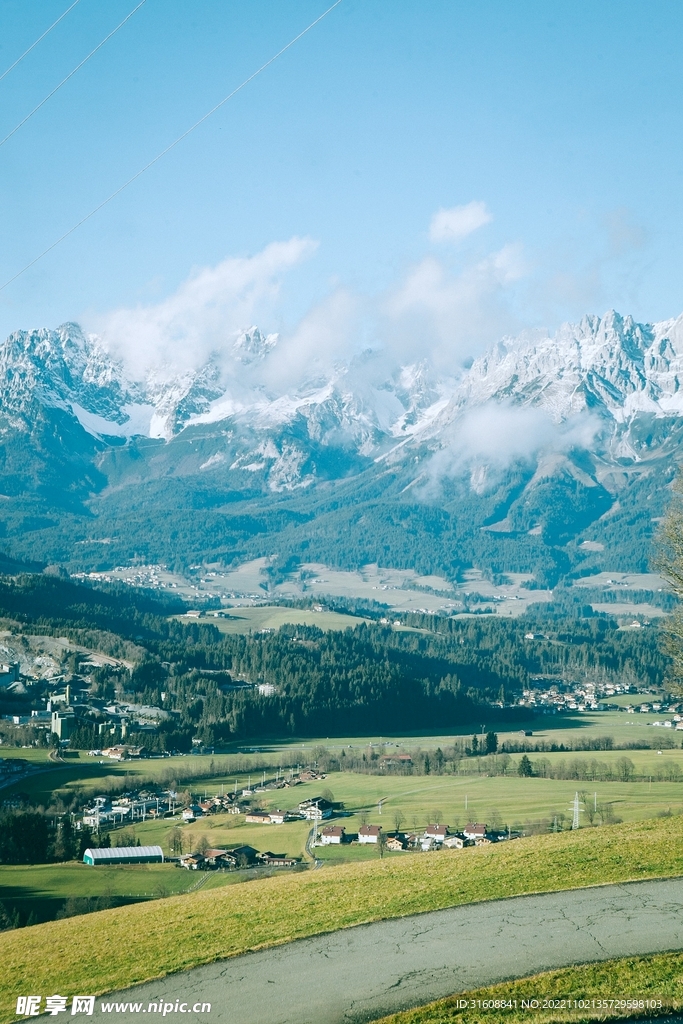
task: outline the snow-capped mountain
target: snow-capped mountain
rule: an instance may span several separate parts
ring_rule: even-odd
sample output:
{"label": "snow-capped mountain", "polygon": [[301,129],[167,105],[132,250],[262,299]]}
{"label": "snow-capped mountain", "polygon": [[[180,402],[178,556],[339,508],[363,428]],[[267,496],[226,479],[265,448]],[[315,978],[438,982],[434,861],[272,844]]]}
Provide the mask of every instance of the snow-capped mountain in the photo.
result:
{"label": "snow-capped mountain", "polygon": [[[426,386],[424,368],[406,368],[379,389],[365,388],[363,396],[354,393],[345,367],[340,367],[329,380],[303,381],[288,394],[268,394],[262,387],[226,386],[219,356],[198,368],[174,372],[166,367],[153,368],[143,380],[129,380],[121,362],[110,357],[96,337],[86,336],[77,324],[66,324],[55,330],[20,331],[12,334],[0,348],[0,395],[4,415],[12,418],[14,426],[29,426],[34,405],[70,411],[90,434],[99,438],[131,437],[139,435],[170,440],[188,426],[202,426],[233,418],[267,432],[303,416],[308,422],[310,439],[316,442],[344,439],[362,448],[383,435],[400,432],[402,422],[415,419],[418,410],[437,394]],[[277,335],[264,336],[255,326],[239,334],[229,352],[235,362],[252,367],[266,359],[277,343]]]}
{"label": "snow-capped mountain", "polygon": [[[530,405],[545,409],[557,423],[585,411],[597,411],[621,426],[642,412],[659,418],[683,415],[683,317],[654,324],[639,324],[612,311],[603,317],[587,316],[578,324],[564,324],[555,335],[532,332],[499,341],[455,381],[437,381],[425,362],[401,367],[387,380],[357,388],[359,374],[340,366],[329,379],[311,384],[305,380],[285,394],[268,394],[264,388],[232,391],[223,379],[218,361],[174,374],[155,367],[142,382],[128,379],[122,363],[110,357],[96,337],[86,336],[76,324],[65,324],[56,330],[16,331],[0,347],[0,393],[3,415],[21,419],[36,403],[72,411],[90,433],[107,437],[143,435],[169,440],[188,426],[216,423],[235,418],[267,431],[304,415],[312,440],[323,442],[340,433],[370,453],[382,437],[418,437],[425,431],[433,435],[467,409],[490,402]],[[250,365],[267,359],[277,343],[277,335],[265,336],[254,326],[237,337],[231,351],[237,361]]]}
{"label": "snow-capped mountain", "polygon": [[537,405],[548,410],[557,421],[585,410],[600,408],[620,424],[645,411],[658,417],[682,415],[683,411],[683,317],[654,324],[638,324],[629,316],[623,317],[611,310],[604,317],[586,316],[578,325],[564,324],[555,335],[525,334],[516,339],[505,339],[475,361],[459,385],[453,397],[453,408],[462,408],[471,403],[506,400]]}
{"label": "snow-capped mountain", "polygon": [[[0,497],[39,495],[44,509],[65,505],[93,509],[110,494],[131,494],[167,479],[188,481],[183,487],[217,495],[264,496],[315,494],[319,483],[358,481],[391,504],[445,500],[432,485],[463,481],[464,492],[481,501],[468,515],[475,549],[480,530],[542,538],[548,546],[580,545],[580,536],[596,551],[609,541],[597,540],[624,507],[642,504],[671,480],[671,467],[683,442],[683,318],[643,325],[613,311],[562,326],[554,335],[537,331],[501,340],[453,379],[440,378],[426,360],[388,370],[386,356],[368,353],[278,389],[271,366],[278,353],[278,338],[252,327],[229,340],[225,350],[195,369],[152,368],[143,380],[131,379],[122,362],[76,325],[12,334],[0,348]],[[389,473],[396,482],[392,496],[377,483]],[[0,507],[0,537],[26,528],[3,524]],[[648,523],[656,520],[654,505],[642,513]],[[659,482],[643,484],[646,466]],[[358,500],[349,484],[344,502]],[[634,497],[646,485],[649,497]]]}

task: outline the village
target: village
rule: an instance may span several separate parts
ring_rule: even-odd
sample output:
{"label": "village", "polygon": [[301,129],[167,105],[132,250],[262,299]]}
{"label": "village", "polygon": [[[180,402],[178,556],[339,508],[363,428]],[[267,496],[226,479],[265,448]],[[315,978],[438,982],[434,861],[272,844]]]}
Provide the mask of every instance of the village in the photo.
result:
{"label": "village", "polygon": [[[512,838],[510,833],[479,822],[470,822],[458,831],[436,821],[421,829],[402,831],[400,818],[395,820],[393,829],[364,821],[355,832],[334,821],[350,816],[343,804],[333,801],[331,793],[306,798],[290,809],[262,809],[259,795],[270,790],[285,790],[305,783],[325,781],[326,775],[308,768],[295,776],[290,770],[288,778],[281,778],[279,773],[267,783],[264,776],[259,786],[239,788],[236,782],[232,792],[220,792],[202,799],[170,789],[161,791],[143,789],[116,796],[96,796],[74,824],[77,831],[89,830],[93,838],[93,850],[87,849],[86,863],[136,863],[152,849],[154,859],[174,862],[187,870],[227,870],[264,867],[297,868],[302,859],[269,850],[260,851],[246,842],[224,848],[212,847],[207,838],[196,832],[183,834],[182,827],[205,820],[209,829],[214,815],[242,815],[244,825],[279,827],[292,822],[310,822],[311,828],[306,848],[315,859],[315,848],[350,846],[375,848],[381,857],[386,852],[424,852],[487,845]],[[142,848],[131,845],[133,832],[124,832],[126,846],[116,844],[118,829],[157,819],[168,821],[168,854],[164,855],[160,846]],[[189,850],[183,849],[187,841],[191,845]],[[378,815],[383,812],[380,801]]]}
{"label": "village", "polygon": [[[673,713],[673,726],[681,720],[681,715],[677,713],[683,709],[683,704],[676,702],[654,702],[645,700],[640,704],[632,704],[627,707],[619,703],[614,703],[614,699],[627,694],[642,694],[644,698],[647,691],[625,684],[560,681],[550,678],[539,678],[532,680],[535,686],[523,690],[514,702],[517,707],[526,707],[545,714],[605,711],[633,712],[638,711],[646,713],[654,712]],[[527,634],[528,639],[537,634]]]}

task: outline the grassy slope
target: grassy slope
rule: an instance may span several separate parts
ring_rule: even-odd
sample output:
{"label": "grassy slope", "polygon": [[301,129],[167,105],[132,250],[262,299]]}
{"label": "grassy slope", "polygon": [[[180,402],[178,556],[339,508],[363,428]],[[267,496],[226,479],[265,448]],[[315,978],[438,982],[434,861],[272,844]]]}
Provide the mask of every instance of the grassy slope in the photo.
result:
{"label": "grassy slope", "polygon": [[[683,1004],[683,953],[669,953],[646,957],[633,957],[567,968],[475,990],[447,999],[439,1000],[420,1008],[383,1018],[378,1024],[501,1024],[518,1024],[531,1018],[540,1024],[552,1022],[599,1020],[623,1017],[647,1017],[682,1008]],[[514,1007],[458,1006],[461,1000],[484,1001],[518,1001]],[[642,1000],[641,1006],[592,1006],[592,1000]],[[542,1000],[569,1001],[570,1005],[543,1009]],[[521,1000],[541,1001],[541,1007],[530,1010],[521,1008]],[[576,999],[589,1004],[577,1008],[572,1005]],[[654,1001],[655,1007],[643,1005],[646,1001]],[[656,1005],[661,1000],[661,1009]]]}
{"label": "grassy slope", "polygon": [[167,894],[186,892],[198,878],[169,864],[151,864],[104,866],[95,871],[86,864],[71,862],[34,865],[1,865],[0,870],[0,896],[4,900],[14,895],[35,899],[67,898],[71,896],[86,897],[99,896],[107,894],[135,898],[158,895],[159,890],[165,890]]}
{"label": "grassy slope", "polygon": [[[59,921],[0,935],[0,959],[4,965],[0,1004],[7,1008],[18,991],[48,991],[59,977],[61,994],[108,991],[249,950],[360,923],[518,894],[559,890],[606,882],[683,874],[683,819],[678,817],[533,838],[492,847],[359,864],[270,879]],[[9,1019],[3,1010],[0,1020]]]}

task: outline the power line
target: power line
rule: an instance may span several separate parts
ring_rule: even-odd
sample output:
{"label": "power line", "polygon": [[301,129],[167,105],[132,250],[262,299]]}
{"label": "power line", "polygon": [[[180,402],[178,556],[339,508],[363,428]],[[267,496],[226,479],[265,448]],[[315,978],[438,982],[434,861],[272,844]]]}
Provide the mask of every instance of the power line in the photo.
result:
{"label": "power line", "polygon": [[118,32],[147,0],[142,0],[87,56],[35,107],[0,141],[0,148],[53,96],[71,79],[110,38]]}
{"label": "power line", "polygon": [[74,1],[50,27],[44,31],[42,35],[8,68],[0,76],[0,82],[40,43],[81,0],[74,0]]}
{"label": "power line", "polygon": [[103,208],[196,129],[290,48],[329,14],[343,0],[336,0],[333,4],[272,57],[163,150],[104,200],[13,276],[0,286],[0,293],[21,276]]}

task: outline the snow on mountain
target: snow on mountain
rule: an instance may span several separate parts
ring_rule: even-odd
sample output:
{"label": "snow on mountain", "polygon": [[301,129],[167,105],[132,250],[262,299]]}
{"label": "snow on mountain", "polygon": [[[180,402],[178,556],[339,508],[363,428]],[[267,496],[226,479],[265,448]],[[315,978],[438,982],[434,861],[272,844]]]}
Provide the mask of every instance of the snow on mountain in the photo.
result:
{"label": "snow on mountain", "polygon": [[34,403],[71,410],[74,403],[83,411],[120,427],[129,417],[126,408],[140,403],[142,397],[138,388],[125,382],[120,366],[112,361],[96,339],[87,338],[76,324],[66,324],[55,330],[18,331],[12,334],[0,348],[0,393],[3,414],[17,423],[29,414]]}
{"label": "snow on mountain", "polygon": [[257,327],[253,326],[239,335],[232,348],[232,354],[234,358],[243,364],[248,365],[263,360],[277,343],[279,337],[276,333],[264,336]]}
{"label": "snow on mountain", "polygon": [[[219,356],[200,368],[174,373],[171,368],[157,368],[143,381],[128,380],[123,365],[109,355],[95,336],[86,336],[76,324],[66,324],[56,330],[18,331],[0,347],[0,391],[2,417],[7,428],[29,429],[35,404],[70,411],[88,432],[98,437],[144,435],[169,441],[189,426],[200,429],[229,420],[247,430],[250,440],[238,457],[229,456],[236,469],[268,466],[278,488],[308,482],[310,473],[303,469],[311,445],[343,449],[374,459],[400,444],[451,437],[463,413],[491,402],[541,408],[557,424],[588,411],[601,417],[607,434],[620,439],[612,455],[634,454],[626,437],[631,422],[644,415],[660,419],[683,415],[683,316],[656,324],[640,324],[611,310],[604,317],[586,316],[577,324],[565,324],[553,335],[536,331],[499,341],[456,380],[439,380],[424,361],[396,369],[386,380],[374,379],[372,357],[364,356],[354,365],[338,365],[327,380],[303,381],[285,394],[268,393],[258,382],[258,365],[267,360],[279,341],[276,334],[264,336],[256,326],[240,333],[222,362]],[[297,441],[277,442],[278,435],[299,422]],[[225,366],[249,366],[248,384]],[[207,469],[226,461],[220,451],[200,468]]]}
{"label": "snow on mountain", "polygon": [[624,423],[638,413],[647,412],[659,417],[681,415],[683,411],[683,316],[653,325],[642,325],[611,310],[603,317],[585,316],[578,325],[564,324],[555,335],[528,333],[516,339],[505,339],[475,361],[458,386],[451,400],[452,411],[485,402],[512,400],[518,403],[536,405],[548,411],[556,422],[586,410],[597,410],[608,415],[617,423]]}

